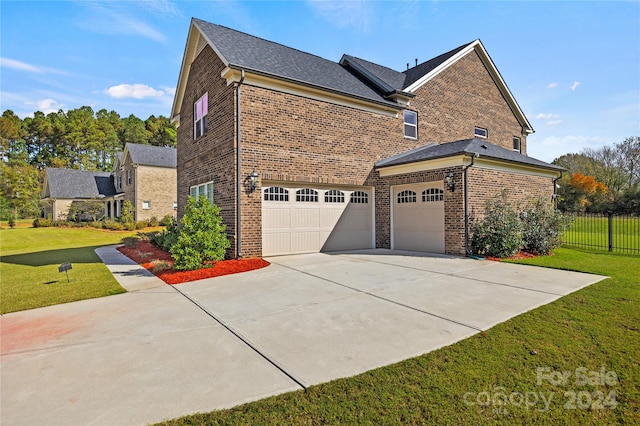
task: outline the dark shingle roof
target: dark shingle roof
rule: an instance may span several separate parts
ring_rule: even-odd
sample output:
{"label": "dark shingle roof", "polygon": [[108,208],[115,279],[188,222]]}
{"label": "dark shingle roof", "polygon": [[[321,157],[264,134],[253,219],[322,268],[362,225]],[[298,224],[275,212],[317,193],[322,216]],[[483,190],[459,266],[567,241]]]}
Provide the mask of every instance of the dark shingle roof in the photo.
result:
{"label": "dark shingle roof", "polygon": [[393,106],[397,105],[384,99],[385,98],[347,69],[335,62],[273,42],[194,18],[193,21],[215,47],[231,68],[241,68],[264,74],[353,96]]}
{"label": "dark shingle roof", "polygon": [[111,173],[106,172],[89,171],[66,169],[47,168],[45,172],[48,184],[48,196],[53,198],[74,199],[86,199],[108,197],[116,194]]}
{"label": "dark shingle roof", "polygon": [[176,168],[177,163],[177,152],[176,148],[168,147],[160,147],[149,145],[128,143],[126,147],[131,158],[131,162],[135,164],[152,166]]}
{"label": "dark shingle roof", "polygon": [[404,83],[403,89],[409,86],[439,66],[453,56],[474,42],[471,42],[438,56],[403,72],[406,76]]}
{"label": "dark shingle roof", "polygon": [[564,170],[562,167],[544,162],[534,158],[526,156],[516,151],[506,149],[479,138],[472,139],[440,144],[432,144],[381,160],[375,163],[376,168],[391,166],[465,154],[470,155],[479,154],[480,158],[486,157],[498,160],[528,165],[543,168],[557,170]]}
{"label": "dark shingle roof", "polygon": [[347,63],[354,63],[363,68],[386,84],[391,90],[400,90],[404,89],[404,84],[406,77],[403,73],[394,70],[362,59],[345,54],[341,60],[341,64]]}

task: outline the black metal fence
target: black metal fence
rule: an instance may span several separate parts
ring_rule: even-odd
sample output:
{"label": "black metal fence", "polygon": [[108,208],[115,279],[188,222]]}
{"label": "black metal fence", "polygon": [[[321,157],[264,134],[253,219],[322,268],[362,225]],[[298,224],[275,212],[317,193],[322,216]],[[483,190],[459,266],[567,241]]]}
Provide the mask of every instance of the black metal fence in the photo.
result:
{"label": "black metal fence", "polygon": [[603,250],[611,252],[617,252],[633,254],[640,254],[640,217],[628,215],[617,215],[612,213],[606,214],[593,214],[582,213],[574,215],[574,219],[571,226],[564,234],[564,245],[595,250]]}

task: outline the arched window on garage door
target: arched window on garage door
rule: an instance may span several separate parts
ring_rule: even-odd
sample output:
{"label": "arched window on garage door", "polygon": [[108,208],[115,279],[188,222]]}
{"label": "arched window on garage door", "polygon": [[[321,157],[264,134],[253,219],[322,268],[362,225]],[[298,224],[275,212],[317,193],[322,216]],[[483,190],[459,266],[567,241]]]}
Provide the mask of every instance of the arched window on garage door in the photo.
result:
{"label": "arched window on garage door", "polygon": [[304,188],[296,191],[296,201],[299,202],[318,202],[318,193],[316,190],[308,188]]}
{"label": "arched window on garage door", "polygon": [[366,192],[360,191],[356,191],[352,193],[350,198],[350,202],[356,204],[368,204],[368,195]]}
{"label": "arched window on garage door", "polygon": [[406,190],[401,192],[397,195],[397,203],[400,204],[409,203],[413,203],[417,202],[417,195],[415,191],[410,190]]}
{"label": "arched window on garage door", "polygon": [[422,201],[424,202],[428,202],[443,201],[443,196],[444,192],[442,189],[434,188],[428,188],[422,192]]}
{"label": "arched window on garage door", "polygon": [[269,187],[264,190],[264,201],[288,201],[289,197],[288,190],[284,188],[278,187]]}
{"label": "arched window on garage door", "polygon": [[325,194],[324,199],[325,203],[344,203],[345,199],[345,196],[343,192],[339,190],[330,190],[325,192]]}

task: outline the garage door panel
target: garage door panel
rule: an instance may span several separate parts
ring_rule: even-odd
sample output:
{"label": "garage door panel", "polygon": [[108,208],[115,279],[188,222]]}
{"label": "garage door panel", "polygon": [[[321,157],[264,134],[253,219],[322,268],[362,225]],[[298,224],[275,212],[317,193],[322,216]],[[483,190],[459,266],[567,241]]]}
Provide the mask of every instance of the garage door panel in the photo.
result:
{"label": "garage door panel", "polygon": [[[428,189],[432,192],[443,194],[443,182],[438,182],[407,185],[394,187],[392,192],[393,218],[393,247],[396,249],[444,253],[444,201],[431,201],[434,197],[428,197],[423,201],[422,192]],[[415,202],[407,202],[406,198],[399,202],[398,195],[403,191],[414,191],[417,195]]]}
{"label": "garage door panel", "polygon": [[289,229],[291,226],[291,213],[290,208],[273,208],[270,212],[270,214],[263,218],[263,228],[272,229]]}
{"label": "garage door panel", "polygon": [[263,251],[270,253],[274,255],[279,254],[286,254],[291,252],[291,240],[289,231],[284,232],[270,232],[266,238],[263,238]]}

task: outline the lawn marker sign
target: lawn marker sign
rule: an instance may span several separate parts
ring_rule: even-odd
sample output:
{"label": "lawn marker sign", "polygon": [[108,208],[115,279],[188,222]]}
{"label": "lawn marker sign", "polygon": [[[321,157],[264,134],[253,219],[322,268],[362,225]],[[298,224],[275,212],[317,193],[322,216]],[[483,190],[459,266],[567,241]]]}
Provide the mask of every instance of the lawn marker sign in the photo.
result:
{"label": "lawn marker sign", "polygon": [[63,263],[58,267],[59,272],[64,272],[66,273],[67,281],[70,282],[69,280],[68,271],[72,269],[72,267],[71,263]]}

